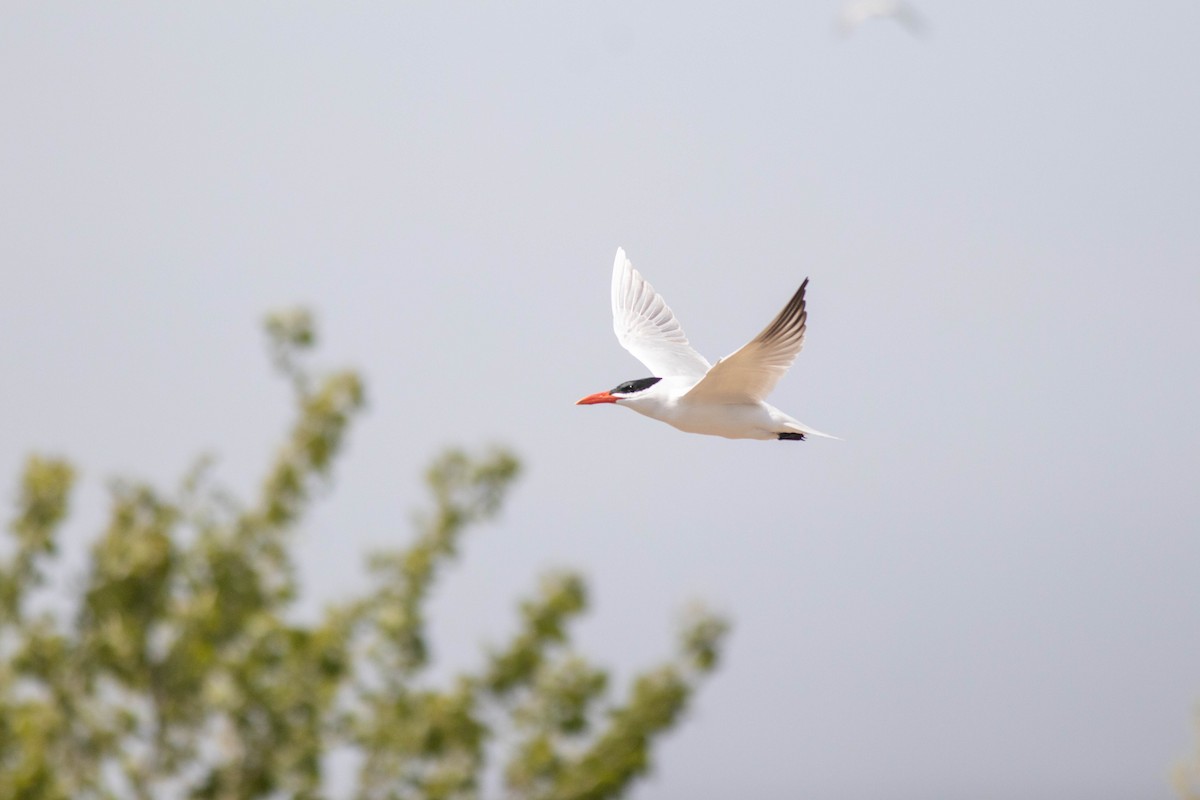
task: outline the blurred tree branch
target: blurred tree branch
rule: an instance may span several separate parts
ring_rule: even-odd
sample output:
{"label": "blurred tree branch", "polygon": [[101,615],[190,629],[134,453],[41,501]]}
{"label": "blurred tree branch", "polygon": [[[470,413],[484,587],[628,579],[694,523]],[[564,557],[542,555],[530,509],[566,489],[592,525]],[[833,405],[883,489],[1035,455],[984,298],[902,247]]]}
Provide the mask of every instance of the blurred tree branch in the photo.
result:
{"label": "blurred tree branch", "polygon": [[365,399],[362,381],[354,371],[314,374],[301,361],[317,340],[312,315],[302,310],[273,314],[266,325],[273,363],[295,388],[296,418],[267,473],[256,502],[246,506],[208,483],[208,463],[202,460],[173,493],[130,481],[114,486],[108,522],[93,545],[75,612],[67,616],[31,610],[55,558],[76,474],[68,462],[30,457],[19,482],[7,557],[0,561],[0,798],[325,797],[327,756],[338,750],[354,751],[362,762],[354,795],[360,798],[476,798],[490,743],[505,729],[511,746],[503,770],[507,797],[535,800],[618,797],[649,768],[652,742],[678,722],[701,678],[716,665],[727,624],[707,612],[695,611],[683,629],[677,657],[636,677],[622,702],[608,703],[609,674],[571,650],[569,625],[587,606],[586,582],[575,572],[552,573],[523,604],[513,638],[491,650],[478,674],[461,674],[442,689],[431,687],[423,674],[430,662],[425,610],[435,579],[457,555],[464,533],[496,516],[521,467],[503,448],[476,456],[452,449],[435,460],[426,477],[433,506],[416,520],[416,536],[406,548],[373,555],[369,565],[373,583],[363,596],[332,608],[316,624],[298,624],[290,613],[298,593],[289,533],[301,522],[317,487],[327,480]]}

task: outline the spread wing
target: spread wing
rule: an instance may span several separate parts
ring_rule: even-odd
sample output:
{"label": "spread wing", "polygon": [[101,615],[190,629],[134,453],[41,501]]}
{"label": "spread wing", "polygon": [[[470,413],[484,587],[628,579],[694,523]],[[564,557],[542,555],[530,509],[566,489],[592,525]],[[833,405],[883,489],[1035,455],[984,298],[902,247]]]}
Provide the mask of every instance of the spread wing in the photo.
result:
{"label": "spread wing", "polygon": [[683,398],[689,401],[724,404],[751,403],[763,400],[775,387],[802,349],[806,328],[805,290],[808,282],[807,277],[796,293],[773,321],[756,337],[732,354],[720,360]]}
{"label": "spread wing", "polygon": [[690,346],[684,332],[670,309],[654,289],[633,267],[623,249],[618,248],[614,262],[612,282],[612,305],[614,330],[620,344],[646,366],[657,377],[689,376],[699,378],[709,370],[710,364]]}

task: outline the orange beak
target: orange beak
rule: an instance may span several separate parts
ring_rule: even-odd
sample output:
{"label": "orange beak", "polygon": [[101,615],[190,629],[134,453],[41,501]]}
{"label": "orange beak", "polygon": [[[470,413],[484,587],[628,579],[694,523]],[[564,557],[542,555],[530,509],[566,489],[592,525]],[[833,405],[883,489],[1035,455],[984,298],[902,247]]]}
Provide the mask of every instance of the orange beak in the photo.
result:
{"label": "orange beak", "polygon": [[608,391],[592,394],[577,401],[577,405],[585,405],[607,403],[616,403],[619,398],[615,397]]}

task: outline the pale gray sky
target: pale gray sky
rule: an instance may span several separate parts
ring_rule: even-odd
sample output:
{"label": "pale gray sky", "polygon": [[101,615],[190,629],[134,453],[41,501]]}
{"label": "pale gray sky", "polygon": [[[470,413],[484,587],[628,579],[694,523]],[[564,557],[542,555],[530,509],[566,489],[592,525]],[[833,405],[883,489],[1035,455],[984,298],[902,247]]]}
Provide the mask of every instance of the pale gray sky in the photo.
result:
{"label": "pale gray sky", "polygon": [[[403,540],[424,462],[446,443],[510,442],[529,466],[501,524],[474,537],[435,599],[437,655],[449,666],[466,666],[511,626],[515,599],[546,566],[573,565],[589,574],[596,606],[579,630],[581,647],[627,671],[661,657],[678,608],[705,597],[737,621],[727,658],[637,798],[1168,798],[1167,769],[1191,747],[1190,713],[1200,694],[1200,11],[1196,2],[920,2],[931,35],[918,39],[884,20],[837,38],[837,3],[573,3],[7,4],[0,37],[0,479],[10,484],[31,449],[68,454],[85,472],[71,538],[80,543],[100,526],[105,478],[118,474],[171,483],[201,450],[219,453],[225,482],[250,489],[284,426],[288,389],[270,374],[257,324],[266,310],[302,301],[320,313],[325,365],[356,364],[369,379],[371,410],[356,431],[332,492],[303,532],[304,580],[318,600],[357,589],[364,549]],[[700,352],[716,359],[755,334],[809,275],[809,342],[771,402],[845,442],[741,442],[690,436],[618,408],[573,406],[575,399],[646,373],[613,339],[608,312],[609,269],[618,244],[669,301]]]}

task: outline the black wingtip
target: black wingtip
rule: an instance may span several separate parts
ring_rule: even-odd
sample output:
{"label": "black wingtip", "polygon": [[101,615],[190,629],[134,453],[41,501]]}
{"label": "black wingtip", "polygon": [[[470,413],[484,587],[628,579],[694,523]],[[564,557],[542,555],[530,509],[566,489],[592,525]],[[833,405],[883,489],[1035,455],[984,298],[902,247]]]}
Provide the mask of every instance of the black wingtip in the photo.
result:
{"label": "black wingtip", "polygon": [[802,441],[806,440],[806,436],[804,433],[792,432],[779,432],[777,434],[778,440],[795,440]]}

